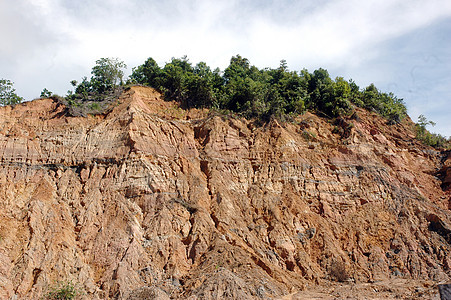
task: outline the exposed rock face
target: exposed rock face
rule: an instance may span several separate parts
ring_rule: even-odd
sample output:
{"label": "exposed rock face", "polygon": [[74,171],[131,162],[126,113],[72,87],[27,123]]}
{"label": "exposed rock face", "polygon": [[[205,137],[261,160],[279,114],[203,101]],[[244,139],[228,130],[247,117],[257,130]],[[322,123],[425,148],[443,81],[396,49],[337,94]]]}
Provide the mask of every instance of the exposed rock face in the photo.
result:
{"label": "exposed rock face", "polygon": [[277,298],[303,290],[308,285],[322,284],[333,278],[334,272],[345,273],[345,279],[355,283],[399,279],[441,281],[449,280],[451,272],[451,214],[450,210],[451,157],[416,143],[407,125],[386,126],[383,119],[364,111],[358,111],[359,119],[344,121],[343,139],[328,121],[307,113],[293,123],[281,125],[275,121],[258,128],[249,121],[221,116],[209,116],[203,111],[182,112],[174,103],[162,101],[158,93],[149,88],[135,87],[122,95],[116,107],[105,116],[65,117],[63,106],[48,98],[0,109],[0,298],[39,299],[54,281],[70,280],[84,290],[86,299],[260,299]]}

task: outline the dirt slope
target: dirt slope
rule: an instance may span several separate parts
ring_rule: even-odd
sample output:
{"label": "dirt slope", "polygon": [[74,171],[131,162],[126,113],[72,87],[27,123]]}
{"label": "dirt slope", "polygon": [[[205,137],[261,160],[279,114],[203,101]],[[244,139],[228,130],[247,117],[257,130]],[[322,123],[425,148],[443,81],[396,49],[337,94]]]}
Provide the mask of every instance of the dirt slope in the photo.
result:
{"label": "dirt slope", "polygon": [[[300,116],[295,123],[283,124],[273,121],[261,128],[246,120],[209,114],[205,111],[182,111],[175,103],[162,101],[159,94],[150,88],[134,87],[122,95],[111,112],[104,116],[66,117],[64,106],[50,99],[37,100],[12,107],[0,107],[0,299],[37,299],[45,294],[54,282],[70,280],[83,290],[85,299],[270,299],[274,298],[299,299],[326,297],[364,299],[398,297],[409,299],[436,297],[435,283],[451,280],[451,203],[449,187],[451,180],[451,155],[419,145],[409,127],[409,119],[399,125],[388,127],[380,117],[362,110],[351,120],[343,120],[336,125],[309,113]],[[346,283],[335,283],[338,278]]]}

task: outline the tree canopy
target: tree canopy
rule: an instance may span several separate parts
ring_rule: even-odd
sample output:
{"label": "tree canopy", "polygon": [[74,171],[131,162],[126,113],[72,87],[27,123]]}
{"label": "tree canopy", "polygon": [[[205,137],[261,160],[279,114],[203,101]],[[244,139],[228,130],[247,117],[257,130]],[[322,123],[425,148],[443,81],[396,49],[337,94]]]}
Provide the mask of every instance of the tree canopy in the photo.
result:
{"label": "tree canopy", "polygon": [[[372,84],[361,90],[354,81],[338,77],[332,79],[326,69],[320,68],[311,73],[306,69],[298,71],[290,71],[285,60],[281,60],[279,67],[259,69],[246,58],[236,55],[231,58],[228,66],[222,71],[218,68],[212,69],[204,61],[193,65],[186,56],[172,59],[161,68],[151,56],[142,64],[132,69],[132,73],[127,81],[128,84],[140,84],[152,87],[160,91],[166,99],[178,101],[183,107],[212,108],[232,111],[248,118],[255,118],[265,121],[273,117],[281,118],[302,113],[309,110],[330,118],[349,116],[354,112],[355,106],[374,111],[388,119],[391,124],[400,122],[407,114],[404,102],[392,94],[381,92]],[[99,101],[109,94],[114,94],[118,86],[123,86],[125,63],[117,58],[100,58],[92,69],[90,79],[83,77],[81,81],[70,81],[75,90],[67,95],[69,101]]]}
{"label": "tree canopy", "polygon": [[113,89],[117,86],[121,84],[123,79],[124,74],[123,70],[127,67],[125,63],[117,58],[101,58],[96,61],[96,65],[92,68],[91,75],[92,73],[91,81],[92,89],[100,93],[109,90]]}
{"label": "tree canopy", "polygon": [[[147,85],[160,91],[166,99],[178,101],[184,107],[212,108],[230,110],[246,117],[267,120],[272,117],[281,118],[302,113],[309,110],[331,118],[351,115],[356,107],[362,107],[376,112],[387,118],[390,123],[399,123],[406,115],[407,111],[403,101],[390,93],[382,93],[372,84],[361,90],[353,80],[346,81],[343,77],[331,78],[327,70],[320,68],[311,73],[305,69],[298,71],[290,71],[285,60],[281,60],[278,68],[273,69],[269,68],[259,69],[246,58],[236,55],[231,58],[228,66],[222,71],[218,68],[212,69],[204,61],[193,65],[186,56],[179,58],[173,58],[161,68],[151,56],[143,64],[133,68],[127,83]],[[117,87],[123,85],[123,71],[126,67],[125,63],[117,58],[100,58],[92,69],[90,79],[83,77],[80,83],[74,80],[70,82],[75,88],[75,92],[69,92],[67,98],[72,100],[77,99],[101,100],[104,94],[114,92]]]}
{"label": "tree canopy", "polygon": [[174,58],[161,69],[153,58],[148,58],[144,64],[133,69],[129,82],[151,86],[161,91],[167,99],[179,101],[186,107],[212,107],[234,111],[248,117],[267,119],[272,116],[278,117],[302,113],[306,110],[317,112],[329,117],[347,116],[353,113],[355,106],[375,111],[388,119],[390,123],[396,123],[401,121],[407,113],[403,100],[398,98],[392,94],[382,93],[372,84],[361,91],[353,80],[346,81],[343,77],[331,78],[327,70],[321,68],[311,73],[305,69],[298,72],[289,70],[286,61],[282,60],[279,67],[275,69],[268,68],[260,69],[252,65],[247,58],[237,55],[232,57],[228,66],[222,73],[219,69],[212,70],[204,61],[193,66],[186,56],[179,58]]}
{"label": "tree canopy", "polygon": [[96,61],[96,65],[92,69],[91,74],[91,78],[83,77],[79,84],[76,80],[72,80],[71,83],[75,88],[75,92],[69,92],[67,97],[72,100],[77,99],[82,99],[87,100],[92,98],[101,100],[104,94],[115,92],[117,87],[123,84],[124,69],[127,67],[125,63],[118,58],[101,58]]}

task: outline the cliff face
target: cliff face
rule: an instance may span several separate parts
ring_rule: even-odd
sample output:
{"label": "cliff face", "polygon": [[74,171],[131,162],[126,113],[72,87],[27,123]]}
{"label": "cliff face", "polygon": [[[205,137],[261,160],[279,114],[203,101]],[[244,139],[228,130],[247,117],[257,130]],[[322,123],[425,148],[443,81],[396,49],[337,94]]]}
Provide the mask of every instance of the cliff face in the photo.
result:
{"label": "cliff face", "polygon": [[282,125],[275,121],[263,126],[256,126],[250,121],[223,116],[213,116],[201,111],[182,111],[174,103],[162,101],[158,93],[148,88],[134,87],[122,95],[113,110],[104,116],[66,117],[64,106],[50,99],[37,100],[12,107],[0,107],[0,298],[38,299],[56,281],[70,280],[83,290],[87,299],[144,299],[151,298],[230,299],[273,298],[291,294],[336,278],[337,272],[352,284],[396,279],[446,281],[451,276],[451,204],[449,187],[451,183],[451,156],[420,145],[406,124],[387,126],[380,117],[362,110],[357,111],[358,117],[333,124],[307,112],[292,123]]}

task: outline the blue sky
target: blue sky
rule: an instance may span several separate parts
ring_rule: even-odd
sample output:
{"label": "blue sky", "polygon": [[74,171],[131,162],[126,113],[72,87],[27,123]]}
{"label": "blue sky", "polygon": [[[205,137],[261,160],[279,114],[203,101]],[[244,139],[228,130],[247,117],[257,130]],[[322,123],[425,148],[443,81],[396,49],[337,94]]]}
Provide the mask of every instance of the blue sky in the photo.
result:
{"label": "blue sky", "polygon": [[343,0],[299,1],[181,0],[160,1],[144,0],[14,0],[0,0],[0,77],[14,81],[17,92],[28,100],[38,97],[44,87],[62,96],[71,88],[70,81],[89,75],[96,60],[102,57],[119,57],[128,64],[128,72],[151,56],[161,65],[175,57],[187,55],[191,62],[205,61],[212,67],[226,67],[231,57],[238,54],[248,58],[257,68],[278,67],[280,59],[286,59],[290,70],[326,68],[332,76],[341,76],[354,79],[362,88],[373,82],[380,90],[394,93],[405,100],[411,117],[415,121],[420,113],[438,124],[430,130],[451,137],[451,1],[447,0]]}

